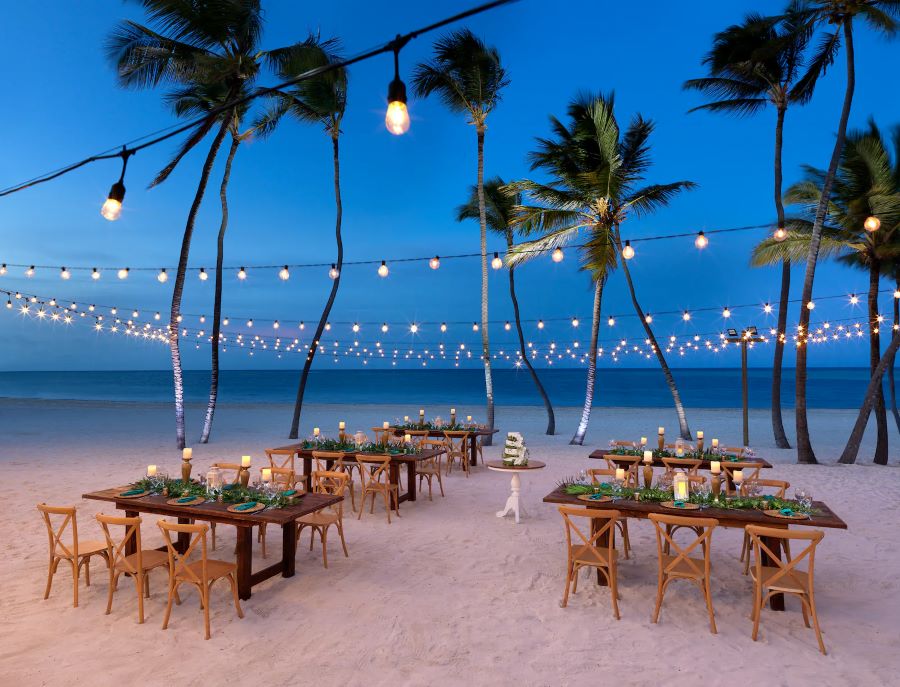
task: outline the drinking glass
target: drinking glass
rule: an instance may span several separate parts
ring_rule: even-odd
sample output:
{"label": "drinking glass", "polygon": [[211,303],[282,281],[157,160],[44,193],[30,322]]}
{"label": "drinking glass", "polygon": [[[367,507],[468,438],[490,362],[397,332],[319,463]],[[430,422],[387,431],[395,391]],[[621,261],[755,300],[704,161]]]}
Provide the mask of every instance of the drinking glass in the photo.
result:
{"label": "drinking glass", "polygon": [[812,504],[812,495],[810,491],[802,488],[795,489],[794,496],[795,500],[802,506],[806,508],[810,508]]}
{"label": "drinking glass", "polygon": [[709,504],[708,502],[711,491],[711,488],[708,482],[704,482],[700,483],[695,483],[691,485],[694,494],[702,499],[701,503],[699,504],[701,509],[707,508]]}

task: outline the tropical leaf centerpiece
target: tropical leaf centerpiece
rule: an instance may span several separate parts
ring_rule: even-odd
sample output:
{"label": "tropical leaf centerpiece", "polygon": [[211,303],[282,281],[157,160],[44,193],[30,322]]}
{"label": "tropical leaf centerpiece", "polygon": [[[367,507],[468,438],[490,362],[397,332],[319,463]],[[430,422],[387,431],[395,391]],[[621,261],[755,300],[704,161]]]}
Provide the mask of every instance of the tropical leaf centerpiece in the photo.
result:
{"label": "tropical leaf centerpiece", "polygon": [[323,437],[304,440],[300,446],[304,449],[308,449],[324,451],[343,452],[354,452],[358,450],[358,445],[354,441],[346,439],[335,439]]}
{"label": "tropical leaf centerpiece", "polygon": [[[271,494],[255,488],[245,488],[237,484],[226,484],[221,489],[218,495],[223,503],[260,502],[271,508],[281,508],[295,503],[299,494],[294,490],[279,491]],[[201,497],[211,500],[206,485],[192,480],[188,482],[178,479],[156,478],[145,478],[134,482],[131,486],[136,489],[145,490],[155,495],[166,494],[170,496],[188,496]]]}

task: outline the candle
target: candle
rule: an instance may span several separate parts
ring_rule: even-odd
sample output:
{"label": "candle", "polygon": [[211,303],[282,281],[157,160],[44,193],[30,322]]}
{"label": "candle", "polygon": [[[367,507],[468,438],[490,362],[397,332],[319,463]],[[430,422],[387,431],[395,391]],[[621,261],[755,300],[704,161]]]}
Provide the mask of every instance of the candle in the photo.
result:
{"label": "candle", "polygon": [[339,424],[339,431],[343,432],[345,430],[346,426],[345,422],[344,421],[340,421]]}
{"label": "candle", "polygon": [[390,425],[389,422],[385,421],[384,423],[383,421],[383,429],[385,430],[389,429]]}
{"label": "candle", "polygon": [[411,443],[412,439],[411,434],[407,433],[404,436],[404,442],[408,444]]}
{"label": "candle", "polygon": [[678,445],[675,452],[677,458],[682,458],[684,455],[684,449],[682,445]]}
{"label": "candle", "polygon": [[404,419],[404,423],[408,423],[409,421],[409,417],[410,416],[406,415],[402,418]]}
{"label": "candle", "polygon": [[652,463],[653,459],[653,455],[651,450],[645,450],[643,453],[643,461],[648,464]]}
{"label": "candle", "polygon": [[466,418],[467,422],[470,423],[472,422],[472,417],[471,415],[467,415]]}
{"label": "candle", "polygon": [[721,461],[710,461],[710,470],[712,474],[720,474],[721,470]]}
{"label": "candle", "polygon": [[242,456],[241,461],[241,463],[242,467],[246,468],[250,467],[251,463],[251,456]]}
{"label": "candle", "polygon": [[450,411],[451,415],[455,415],[456,414],[456,410],[455,408],[451,408]]}
{"label": "candle", "polygon": [[743,480],[743,471],[740,469],[738,469],[733,471],[733,481],[738,484],[742,482]]}
{"label": "candle", "polygon": [[314,427],[313,432],[314,437],[319,437],[320,435],[320,428],[316,427]]}
{"label": "candle", "polygon": [[675,501],[688,501],[688,481],[686,475],[680,471],[675,474],[673,485],[674,497]]}
{"label": "candle", "polygon": [[641,446],[645,446],[647,443],[647,437],[640,437],[640,444]]}
{"label": "candle", "polygon": [[658,426],[658,435],[662,435],[661,436],[665,434],[665,430],[664,427],[660,426],[659,428]]}
{"label": "candle", "polygon": [[262,476],[262,481],[265,483],[271,482],[272,472],[270,468],[263,468],[261,472]]}
{"label": "candle", "polygon": [[182,453],[183,455],[183,459],[186,460],[190,460],[192,457],[192,448],[188,447],[184,448]]}
{"label": "candle", "polygon": [[702,430],[698,430],[696,434],[698,440],[702,440],[704,437],[704,433]]}
{"label": "candle", "polygon": [[719,441],[717,438],[713,438],[711,442],[712,448],[716,450],[719,446]]}
{"label": "candle", "polygon": [[157,465],[151,465],[153,464],[147,466],[147,476],[149,477],[153,477],[157,476]]}
{"label": "candle", "polygon": [[625,470],[622,468],[617,468],[615,474],[615,479],[618,481],[624,481],[625,479]]}

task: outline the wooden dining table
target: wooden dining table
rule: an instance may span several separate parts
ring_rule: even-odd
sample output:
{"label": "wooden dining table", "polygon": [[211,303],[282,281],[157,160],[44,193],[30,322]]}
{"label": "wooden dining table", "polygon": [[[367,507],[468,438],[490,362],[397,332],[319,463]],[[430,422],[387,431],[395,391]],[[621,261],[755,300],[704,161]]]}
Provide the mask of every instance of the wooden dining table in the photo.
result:
{"label": "wooden dining table", "polygon": [[[693,515],[706,518],[715,518],[720,526],[744,529],[746,525],[759,525],[787,530],[788,525],[840,529],[847,530],[847,524],[823,502],[813,502],[813,508],[817,511],[805,520],[786,520],[767,515],[762,510],[748,509],[731,509],[711,507],[698,510],[684,511],[665,507],[657,502],[626,499],[593,502],[578,499],[576,495],[566,494],[564,486],[559,486],[543,498],[543,502],[603,510],[618,510],[624,518],[647,519],[650,513],[671,515],[676,514],[689,517]],[[762,540],[771,551],[781,557],[781,540],[763,537]],[[784,599],[782,594],[773,594],[770,600],[770,607],[774,610],[784,610]],[[608,543],[608,533],[598,538],[598,545],[605,547]],[[605,580],[598,574],[598,584],[605,585]],[[764,553],[764,564],[770,557]]]}
{"label": "wooden dining table", "polygon": [[[639,456],[628,456],[620,454],[611,453],[609,449],[597,449],[589,454],[589,459],[602,460],[609,460],[614,462],[618,465],[628,465],[632,463],[635,458],[642,458]],[[724,457],[719,456],[718,460],[726,467],[730,462],[751,463],[758,465],[762,469],[773,468],[772,464],[764,459],[755,456],[747,457],[742,457],[735,461],[730,461]],[[710,470],[710,460],[716,460],[715,456],[711,454],[704,454],[699,469],[704,470]],[[664,467],[662,459],[655,455],[651,465],[654,467]],[[684,458],[690,459],[695,457],[691,455],[685,455]],[[674,459],[676,456],[668,456]],[[641,459],[641,465],[645,465],[644,464]]]}
{"label": "wooden dining table", "polygon": [[[185,524],[198,520],[236,527],[237,535],[236,557],[238,594],[241,599],[250,599],[252,587],[280,573],[285,579],[295,575],[296,533],[296,519],[342,502],[343,496],[312,493],[304,494],[298,497],[296,504],[280,508],[269,508],[250,514],[228,512],[229,503],[209,502],[188,506],[167,503],[170,497],[159,495],[150,495],[137,498],[126,498],[118,495],[131,487],[124,486],[83,494],[81,498],[114,503],[117,509],[124,510],[126,517],[134,517],[141,513],[147,513],[177,518],[178,523]],[[252,573],[252,528],[262,525],[280,525],[282,529],[282,557],[280,561],[261,570]],[[175,546],[182,552],[188,547],[189,534],[180,532]],[[125,554],[135,553],[135,543],[132,537]]]}
{"label": "wooden dining table", "polygon": [[[500,429],[477,428],[473,428],[454,430],[447,429],[447,431],[456,431],[460,432],[465,431],[468,435],[465,440],[471,466],[477,466],[477,441],[479,437],[491,436],[495,434],[499,433]],[[445,429],[439,428],[428,428],[428,439],[445,439],[444,433]],[[410,431],[421,431],[414,427],[408,428],[392,426],[388,428],[396,436],[401,436]]]}

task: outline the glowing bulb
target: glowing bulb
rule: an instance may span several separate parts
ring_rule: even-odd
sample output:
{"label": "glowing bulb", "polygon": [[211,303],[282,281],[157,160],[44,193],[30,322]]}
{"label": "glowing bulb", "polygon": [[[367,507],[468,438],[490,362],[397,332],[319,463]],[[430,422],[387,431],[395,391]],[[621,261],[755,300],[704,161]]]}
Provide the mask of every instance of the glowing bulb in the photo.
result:
{"label": "glowing bulb", "polygon": [[434,270],[435,270],[439,269],[440,265],[440,261],[439,256],[436,255],[436,256],[430,259],[429,264],[430,268]]}
{"label": "glowing bulb", "polygon": [[10,299],[8,299],[6,305],[7,309],[11,309],[12,307],[12,303]]}
{"label": "glowing bulb", "polygon": [[388,131],[395,135],[400,135],[404,134],[408,131],[410,124],[410,120],[404,94],[404,101],[396,100],[389,102],[385,118],[385,124]]}
{"label": "glowing bulb", "polygon": [[852,293],[849,300],[850,304],[855,305],[859,303],[859,299],[857,295]]}
{"label": "glowing bulb", "polygon": [[287,264],[278,272],[279,279],[283,281],[287,281],[290,277],[290,273]]}
{"label": "glowing bulb", "polygon": [[208,273],[206,273],[205,268],[200,268],[200,270],[198,276],[201,281],[206,281],[208,278]]}
{"label": "glowing bulb", "polygon": [[709,242],[703,231],[700,231],[695,239],[695,247],[702,250],[708,246]]}
{"label": "glowing bulb", "polygon": [[633,258],[635,254],[634,249],[630,246],[630,241],[626,241],[625,245],[622,251],[622,255],[624,259],[629,260]]}
{"label": "glowing bulb", "polygon": [[881,222],[879,218],[875,216],[868,216],[864,222],[864,227],[866,231],[870,232],[874,232],[878,230],[881,226]]}
{"label": "glowing bulb", "polygon": [[815,303],[812,301],[808,301],[810,302],[807,302],[806,306],[808,310],[813,310],[815,307]]}
{"label": "glowing bulb", "polygon": [[557,247],[551,252],[551,257],[553,261],[559,263],[564,259],[564,254],[561,248]]}
{"label": "glowing bulb", "polygon": [[479,327],[477,323],[473,323],[472,330],[474,332],[475,332],[479,331]]}
{"label": "glowing bulb", "polygon": [[728,318],[731,316],[731,312],[729,308],[727,307],[723,310],[722,315],[724,318]]}
{"label": "glowing bulb", "polygon": [[74,311],[78,309],[78,307],[77,303],[73,301],[70,305],[69,308],[69,309]]}
{"label": "glowing bulb", "polygon": [[503,263],[502,259],[500,258],[498,253],[495,252],[492,260],[491,265],[494,270],[498,270],[502,267]]}
{"label": "glowing bulb", "polygon": [[331,324],[330,322],[326,322],[325,329],[326,331],[330,331],[331,329]]}
{"label": "glowing bulb", "polygon": [[571,323],[573,327],[578,327],[579,325],[579,321],[577,317],[573,317]]}
{"label": "glowing bulb", "polygon": [[682,319],[685,321],[690,321],[691,317],[690,313],[687,311],[685,311],[682,316]]}
{"label": "glowing bulb", "polygon": [[65,267],[61,267],[60,275],[61,279],[65,280],[69,280],[71,276],[71,274]]}
{"label": "glowing bulb", "polygon": [[784,241],[787,237],[787,230],[783,227],[778,226],[773,233],[773,237],[775,241],[780,242]]}
{"label": "glowing bulb", "polygon": [[511,329],[511,326],[509,322],[505,322],[504,327],[505,330],[508,331]]}
{"label": "glowing bulb", "polygon": [[7,267],[6,263],[3,263],[0,267],[0,276],[6,275],[7,271]]}
{"label": "glowing bulb", "polygon": [[384,278],[388,276],[389,270],[387,266],[385,261],[382,261],[380,266],[378,268],[377,272],[380,277]]}
{"label": "glowing bulb", "polygon": [[93,268],[92,271],[91,278],[96,281],[100,279],[101,277],[101,273],[96,269],[98,268]]}
{"label": "glowing bulb", "polygon": [[223,319],[223,326],[228,326],[230,321],[227,317]]}
{"label": "glowing bulb", "polygon": [[92,312],[95,310],[95,305],[91,304],[88,308],[89,311]]}
{"label": "glowing bulb", "polygon": [[121,214],[122,204],[125,193],[125,186],[120,182],[116,182],[111,188],[108,197],[101,207],[100,214],[109,221],[113,221],[118,220]]}
{"label": "glowing bulb", "polygon": [[893,292],[893,297],[896,299],[900,299],[900,287]]}
{"label": "glowing bulb", "polygon": [[132,317],[136,319],[137,318],[139,317],[139,312],[136,310],[135,309],[132,313]]}
{"label": "glowing bulb", "polygon": [[273,323],[273,329],[278,329],[280,326],[280,324],[278,320],[275,320]]}
{"label": "glowing bulb", "polygon": [[242,281],[246,279],[247,278],[247,274],[244,268],[245,267],[241,267],[238,272],[237,274],[237,278]]}
{"label": "glowing bulb", "polygon": [[650,313],[646,313],[645,316],[645,322],[648,324],[652,323],[653,321],[652,315]]}
{"label": "glowing bulb", "polygon": [[608,319],[608,326],[610,326],[611,327],[615,325],[615,321],[614,317],[610,316]]}
{"label": "glowing bulb", "polygon": [[29,278],[33,277],[34,273],[35,273],[35,269],[34,265],[31,265],[25,272],[25,276]]}
{"label": "glowing bulb", "polygon": [[389,330],[387,323],[383,323],[381,327],[381,331],[386,334]]}
{"label": "glowing bulb", "polygon": [[331,279],[334,280],[338,278],[340,274],[339,270],[336,268],[335,264],[332,264],[328,274]]}
{"label": "glowing bulb", "polygon": [[441,323],[440,328],[440,330],[442,333],[447,331],[447,327],[446,323]]}
{"label": "glowing bulb", "polygon": [[156,312],[154,315],[154,320],[160,320],[160,316],[161,317],[159,312]]}
{"label": "glowing bulb", "polygon": [[767,314],[771,314],[773,309],[771,305],[772,304],[766,303],[763,308],[765,313]]}
{"label": "glowing bulb", "polygon": [[253,326],[253,320],[251,319],[249,319],[246,324],[246,325],[248,328],[252,328]]}
{"label": "glowing bulb", "polygon": [[352,326],[352,330],[355,334],[356,333],[360,331],[360,327],[358,323],[354,323]]}
{"label": "glowing bulb", "polygon": [[410,327],[410,332],[413,333],[417,333],[419,330],[418,325],[414,323]]}
{"label": "glowing bulb", "polygon": [[157,275],[157,279],[159,283],[165,283],[168,279],[168,275],[165,268],[162,268],[158,274]]}
{"label": "glowing bulb", "polygon": [[542,320],[539,320],[537,324],[537,326],[539,329],[543,329],[544,328],[544,324]]}
{"label": "glowing bulb", "polygon": [[120,280],[125,280],[129,276],[130,268],[125,267],[127,268],[122,268],[118,270],[117,275]]}
{"label": "glowing bulb", "polygon": [[113,307],[110,311],[111,315],[115,316],[116,314],[117,316],[117,308]]}

